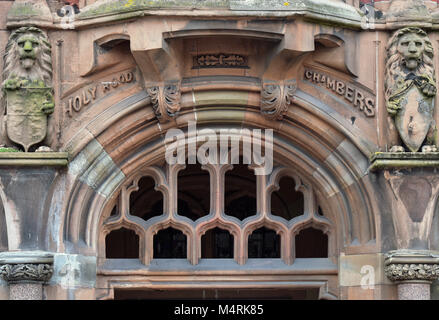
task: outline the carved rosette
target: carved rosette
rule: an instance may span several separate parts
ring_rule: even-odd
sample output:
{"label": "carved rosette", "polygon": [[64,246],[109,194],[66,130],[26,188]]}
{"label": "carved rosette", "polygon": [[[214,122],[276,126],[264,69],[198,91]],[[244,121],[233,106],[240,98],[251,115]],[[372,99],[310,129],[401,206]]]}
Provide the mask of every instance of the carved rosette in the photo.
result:
{"label": "carved rosette", "polygon": [[165,122],[170,120],[176,116],[180,110],[181,106],[180,102],[181,100],[181,92],[179,83],[170,83],[163,86],[156,86],[147,88],[147,92],[150,97],[154,112],[156,116],[160,122]]}
{"label": "carved rosette", "polygon": [[395,251],[388,254],[385,262],[385,266],[384,270],[386,275],[391,281],[400,282],[414,282],[425,281],[430,282],[439,279],[439,258],[427,252],[399,251]]}
{"label": "carved rosette", "polygon": [[9,283],[26,282],[47,282],[51,277],[53,273],[53,266],[49,264],[6,264],[1,266],[0,267],[0,273],[3,279]]}
{"label": "carved rosette", "polygon": [[273,82],[264,82],[261,93],[261,113],[270,119],[282,120],[283,116],[287,113],[289,105],[292,105],[294,99],[294,95],[297,89],[297,85],[295,80],[287,80],[289,81]]}

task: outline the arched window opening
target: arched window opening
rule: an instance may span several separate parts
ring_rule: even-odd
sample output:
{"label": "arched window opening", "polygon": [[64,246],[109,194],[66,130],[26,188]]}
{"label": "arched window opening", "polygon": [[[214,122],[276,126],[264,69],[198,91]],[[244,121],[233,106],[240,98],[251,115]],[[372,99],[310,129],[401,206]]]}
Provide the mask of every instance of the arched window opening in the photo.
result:
{"label": "arched window opening", "polygon": [[324,216],[324,213],[321,207],[319,205],[318,208],[318,213],[320,216]]}
{"label": "arched window opening", "polygon": [[106,248],[106,258],[113,259],[132,259],[139,258],[139,238],[137,234],[132,230],[121,228],[111,232],[107,235],[105,240]]}
{"label": "arched window opening", "polygon": [[328,258],[328,236],[321,231],[313,228],[307,228],[309,229],[302,230],[295,238],[296,258]]}
{"label": "arched window opening", "polygon": [[130,214],[141,218],[146,221],[153,217],[163,215],[163,196],[161,192],[155,190],[155,182],[153,178],[149,177],[143,177],[139,180],[138,187],[139,187],[138,191],[132,192],[130,196]]}
{"label": "arched window opening", "polygon": [[201,217],[209,214],[210,210],[210,180],[209,173],[201,168],[201,164],[187,164],[185,170],[180,171],[178,177],[178,214],[186,217],[194,221]]}
{"label": "arched window opening", "polygon": [[249,169],[247,165],[241,164],[233,164],[233,170],[227,172],[225,176],[225,212],[227,215],[235,217],[241,220],[256,214],[256,177],[253,171]]}
{"label": "arched window opening", "polygon": [[154,259],[187,258],[187,241],[185,236],[182,231],[171,228],[167,228],[167,229],[159,231],[154,237]]}
{"label": "arched window opening", "polygon": [[303,193],[295,190],[296,186],[294,179],[290,177],[282,177],[279,182],[279,190],[272,193],[271,200],[271,213],[276,216],[282,217],[288,221],[296,217],[300,216],[304,214],[304,197]]}
{"label": "arched window opening", "polygon": [[280,247],[281,243],[280,236],[273,230],[268,229],[264,227],[254,231],[249,237],[248,242],[248,258],[280,258]]}
{"label": "arched window opening", "polygon": [[219,228],[215,228],[208,231],[204,235],[201,240],[202,244],[202,258],[233,258],[234,248],[233,236],[227,231]]}

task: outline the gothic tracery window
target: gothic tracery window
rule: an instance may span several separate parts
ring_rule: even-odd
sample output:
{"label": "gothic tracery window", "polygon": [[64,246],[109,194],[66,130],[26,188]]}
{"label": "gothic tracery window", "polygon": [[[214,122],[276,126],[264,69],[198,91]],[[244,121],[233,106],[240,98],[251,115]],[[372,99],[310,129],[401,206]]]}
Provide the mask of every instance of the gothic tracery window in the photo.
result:
{"label": "gothic tracery window", "polygon": [[198,264],[200,259],[234,259],[240,264],[246,264],[248,259],[280,259],[289,265],[297,258],[325,258],[330,256],[330,239],[332,224],[324,215],[312,187],[304,182],[287,168],[279,166],[268,176],[258,176],[246,165],[208,165],[203,166],[197,165],[184,166],[178,165],[167,165],[163,167],[150,167],[123,186],[113,209],[104,222],[103,228],[108,229],[105,244],[105,255],[106,259],[119,258],[139,258],[146,266],[154,259],[187,259],[193,264]]}

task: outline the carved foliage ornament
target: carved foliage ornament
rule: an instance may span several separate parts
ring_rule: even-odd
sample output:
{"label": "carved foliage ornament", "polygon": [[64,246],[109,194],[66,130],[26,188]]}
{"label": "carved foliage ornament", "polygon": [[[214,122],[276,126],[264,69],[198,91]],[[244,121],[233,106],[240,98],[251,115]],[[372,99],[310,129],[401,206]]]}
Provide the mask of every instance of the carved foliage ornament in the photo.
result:
{"label": "carved foliage ornament", "polygon": [[433,281],[439,278],[439,264],[390,264],[385,267],[385,273],[388,278],[392,281]]}
{"label": "carved foliage ornament", "polygon": [[421,29],[413,27],[408,27],[395,32],[389,41],[387,48],[387,53],[385,83],[385,94],[388,112],[394,119],[395,125],[404,144],[413,152],[417,152],[427,138],[427,145],[436,145],[435,130],[436,126],[433,118],[434,100],[437,91],[435,73],[433,63],[433,48],[427,34]]}
{"label": "carved foliage ornament", "polygon": [[47,130],[47,116],[54,112],[54,103],[52,86],[52,70],[51,47],[46,34],[40,29],[33,27],[22,27],[12,32],[9,38],[5,52],[4,61],[4,80],[2,84],[2,89],[6,96],[7,107],[6,126],[7,134],[10,140],[22,146],[26,152],[32,146],[44,140]]}
{"label": "carved foliage ornament", "polygon": [[292,105],[294,99],[294,95],[297,89],[297,85],[295,80],[290,80],[283,82],[264,82],[261,93],[261,112],[270,119],[274,119],[281,120],[288,110],[288,106]]}
{"label": "carved foliage ornament", "polygon": [[181,98],[180,83],[173,83],[171,84],[167,84],[163,86],[156,86],[147,88],[147,92],[151,99],[151,101],[155,114],[159,120],[161,122],[170,120],[177,115],[181,107],[180,102]]}
{"label": "carved foliage ornament", "polygon": [[0,267],[0,274],[3,278],[3,279],[9,283],[30,281],[31,282],[47,282],[51,277],[53,273],[53,266],[49,264],[6,264],[1,266]]}

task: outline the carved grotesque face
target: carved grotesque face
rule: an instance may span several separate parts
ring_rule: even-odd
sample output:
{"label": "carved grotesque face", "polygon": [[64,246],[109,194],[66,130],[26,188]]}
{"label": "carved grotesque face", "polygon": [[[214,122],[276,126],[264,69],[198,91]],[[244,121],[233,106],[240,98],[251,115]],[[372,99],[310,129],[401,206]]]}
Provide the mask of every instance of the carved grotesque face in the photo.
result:
{"label": "carved grotesque face", "polygon": [[27,70],[32,68],[36,61],[41,50],[39,40],[35,36],[30,33],[28,33],[21,36],[17,39],[17,46],[18,54],[20,61],[22,67]]}
{"label": "carved grotesque face", "polygon": [[417,68],[421,62],[423,53],[425,49],[425,43],[423,39],[418,35],[413,33],[409,33],[402,36],[399,41],[398,46],[398,51],[403,58],[403,63],[406,68],[410,70],[413,70]]}

